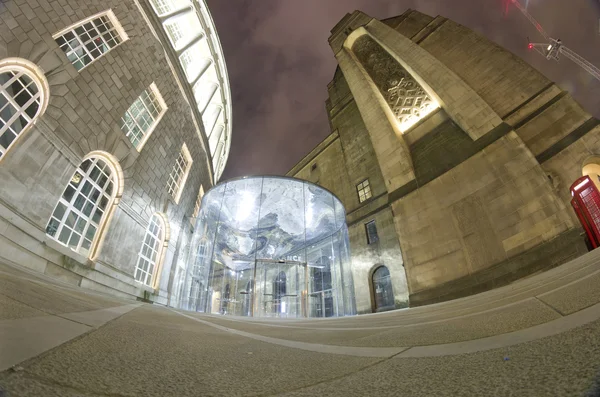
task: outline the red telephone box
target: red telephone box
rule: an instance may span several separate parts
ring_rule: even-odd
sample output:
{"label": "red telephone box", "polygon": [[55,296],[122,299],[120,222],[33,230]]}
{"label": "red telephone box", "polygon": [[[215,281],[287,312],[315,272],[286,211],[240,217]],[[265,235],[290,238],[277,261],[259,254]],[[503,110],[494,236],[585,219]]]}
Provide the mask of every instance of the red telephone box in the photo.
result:
{"label": "red telephone box", "polygon": [[571,203],[588,237],[591,247],[595,249],[600,246],[600,193],[594,183],[589,176],[583,176],[575,181],[570,188],[572,197]]}

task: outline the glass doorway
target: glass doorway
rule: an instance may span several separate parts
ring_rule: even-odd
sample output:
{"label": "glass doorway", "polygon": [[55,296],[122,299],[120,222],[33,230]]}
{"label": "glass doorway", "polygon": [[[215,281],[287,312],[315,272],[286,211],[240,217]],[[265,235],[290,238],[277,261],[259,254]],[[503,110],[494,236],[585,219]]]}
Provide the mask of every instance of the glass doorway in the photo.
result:
{"label": "glass doorway", "polygon": [[306,264],[296,261],[278,261],[266,259],[261,259],[256,261],[255,270],[255,295],[254,299],[255,303],[253,316],[262,317],[270,317],[293,318],[305,316],[306,276]]}

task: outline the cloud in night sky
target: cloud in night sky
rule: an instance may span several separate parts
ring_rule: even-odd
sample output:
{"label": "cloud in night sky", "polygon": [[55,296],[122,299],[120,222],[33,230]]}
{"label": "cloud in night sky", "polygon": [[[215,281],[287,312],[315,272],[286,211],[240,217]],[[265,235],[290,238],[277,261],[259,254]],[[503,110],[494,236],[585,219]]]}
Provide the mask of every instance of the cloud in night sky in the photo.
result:
{"label": "cloud in night sky", "polygon": [[[527,36],[533,41],[542,41],[536,30],[516,9],[512,8],[507,16],[503,15],[503,0],[207,0],[223,46],[232,90],[233,114],[233,134],[230,155],[222,180],[237,176],[261,174],[284,174],[298,161],[331,132],[325,110],[327,87],[335,71],[336,63],[327,41],[331,29],[346,14],[358,9],[374,17],[381,19],[399,15],[411,8],[433,16],[442,15],[475,30],[521,57],[573,95],[591,113],[600,118],[600,83],[565,58],[559,62],[547,61],[539,54],[527,51]],[[521,0],[551,36],[561,38],[566,45],[595,64],[600,65],[600,36],[599,32],[600,6],[597,0]]]}

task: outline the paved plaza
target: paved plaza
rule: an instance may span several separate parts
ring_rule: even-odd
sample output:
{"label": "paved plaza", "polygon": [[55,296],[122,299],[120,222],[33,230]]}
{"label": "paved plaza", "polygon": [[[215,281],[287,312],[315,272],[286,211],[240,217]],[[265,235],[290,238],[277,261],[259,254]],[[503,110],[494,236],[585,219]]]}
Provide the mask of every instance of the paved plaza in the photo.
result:
{"label": "paved plaza", "polygon": [[600,252],[593,252],[565,265],[489,292],[440,304],[378,314],[332,319],[295,320],[249,319],[200,314],[119,299],[59,283],[39,274],[27,273],[9,264],[0,266],[0,396],[151,396],[266,395],[306,396],[319,395],[492,396],[594,396],[600,363]]}

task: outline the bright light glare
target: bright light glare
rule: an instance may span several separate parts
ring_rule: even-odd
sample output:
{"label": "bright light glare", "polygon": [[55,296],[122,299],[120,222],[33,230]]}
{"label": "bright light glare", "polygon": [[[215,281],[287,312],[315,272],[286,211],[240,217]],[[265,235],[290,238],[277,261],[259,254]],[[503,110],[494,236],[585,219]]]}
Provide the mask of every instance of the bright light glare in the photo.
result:
{"label": "bright light glare", "polygon": [[285,313],[286,311],[286,302],[284,301],[282,302],[281,303],[281,313]]}
{"label": "bright light glare", "polygon": [[552,48],[552,45],[550,45],[552,44],[548,45],[547,49],[549,52]]}
{"label": "bright light glare", "polygon": [[254,208],[254,197],[251,192],[245,191],[241,193],[241,200],[238,204],[238,207],[236,215],[236,220],[239,222],[243,221],[248,218],[248,217],[252,212]]}
{"label": "bright light glare", "polygon": [[308,203],[306,211],[306,227],[308,228],[312,226],[313,218],[313,205],[312,201]]}
{"label": "bright light glare", "polygon": [[412,114],[404,118],[399,124],[400,132],[404,133],[414,125],[431,113],[440,107],[438,103],[435,100],[431,99],[431,101],[423,105],[419,110],[419,114]]}
{"label": "bright light glare", "polygon": [[589,182],[588,181],[587,179],[583,181],[574,187],[574,190],[578,190]]}

